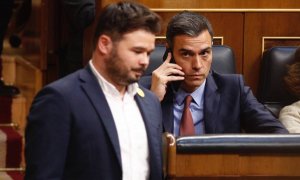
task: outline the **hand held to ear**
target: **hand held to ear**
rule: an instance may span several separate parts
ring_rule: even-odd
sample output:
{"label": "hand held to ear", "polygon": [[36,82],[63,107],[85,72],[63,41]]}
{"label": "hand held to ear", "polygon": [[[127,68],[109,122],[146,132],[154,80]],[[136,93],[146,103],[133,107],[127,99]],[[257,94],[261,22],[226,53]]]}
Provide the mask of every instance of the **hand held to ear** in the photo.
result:
{"label": "hand held to ear", "polygon": [[151,91],[157,95],[160,101],[162,101],[166,92],[167,85],[169,82],[176,81],[184,80],[184,72],[183,72],[181,67],[178,65],[174,63],[171,63],[172,56],[170,52],[169,52],[167,57],[166,59],[157,69],[152,72],[152,76]]}

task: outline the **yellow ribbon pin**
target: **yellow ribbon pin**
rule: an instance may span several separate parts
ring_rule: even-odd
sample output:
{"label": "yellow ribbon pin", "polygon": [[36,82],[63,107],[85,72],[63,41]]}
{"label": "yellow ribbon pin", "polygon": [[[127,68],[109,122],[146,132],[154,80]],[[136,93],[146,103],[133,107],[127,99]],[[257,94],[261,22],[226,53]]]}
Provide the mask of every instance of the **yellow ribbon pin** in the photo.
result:
{"label": "yellow ribbon pin", "polygon": [[137,94],[142,97],[146,96],[145,95],[143,91],[139,88],[137,90]]}

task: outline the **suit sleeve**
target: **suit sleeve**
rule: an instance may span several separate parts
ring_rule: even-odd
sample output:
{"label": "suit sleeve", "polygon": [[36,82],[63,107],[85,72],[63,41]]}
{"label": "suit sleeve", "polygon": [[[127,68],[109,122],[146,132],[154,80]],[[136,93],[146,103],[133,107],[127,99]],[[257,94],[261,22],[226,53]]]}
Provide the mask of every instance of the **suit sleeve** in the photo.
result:
{"label": "suit sleeve", "polygon": [[251,87],[245,86],[242,76],[239,76],[239,84],[241,95],[241,104],[242,128],[248,133],[288,133],[288,132],[278,119],[277,119],[260,103],[258,101],[253,94],[250,88]]}
{"label": "suit sleeve", "polygon": [[70,118],[69,107],[63,96],[57,91],[49,87],[42,90],[36,97],[31,107],[25,132],[25,154],[26,166],[25,179],[35,180],[36,179],[62,179],[69,140],[70,130]]}

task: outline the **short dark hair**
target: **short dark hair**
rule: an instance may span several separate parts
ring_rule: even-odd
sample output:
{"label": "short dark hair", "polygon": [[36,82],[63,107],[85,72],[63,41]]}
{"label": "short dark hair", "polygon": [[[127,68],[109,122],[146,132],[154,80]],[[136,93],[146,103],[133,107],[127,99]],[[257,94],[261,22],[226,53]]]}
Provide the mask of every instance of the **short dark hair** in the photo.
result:
{"label": "short dark hair", "polygon": [[288,90],[292,93],[298,98],[300,99],[300,47],[298,47],[295,52],[294,58],[294,62],[292,65],[288,66],[288,70],[287,74],[284,79],[286,84],[287,84]]}
{"label": "short dark hair", "polygon": [[148,8],[138,3],[132,2],[120,1],[122,2],[110,4],[103,9],[99,17],[97,26],[96,26],[94,38],[94,47],[96,46],[99,36],[103,34],[109,35],[113,41],[117,41],[121,39],[124,34],[140,29],[143,29],[154,34],[160,33],[161,28],[159,15],[153,12]]}
{"label": "short dark hair", "polygon": [[175,36],[182,35],[187,35],[192,37],[196,37],[197,36],[204,31],[207,30],[211,36],[212,39],[213,37],[213,30],[211,25],[207,18],[199,14],[187,11],[184,11],[172,17],[172,18],[168,24],[167,29],[166,36],[167,42],[170,48],[173,48],[174,40]]}

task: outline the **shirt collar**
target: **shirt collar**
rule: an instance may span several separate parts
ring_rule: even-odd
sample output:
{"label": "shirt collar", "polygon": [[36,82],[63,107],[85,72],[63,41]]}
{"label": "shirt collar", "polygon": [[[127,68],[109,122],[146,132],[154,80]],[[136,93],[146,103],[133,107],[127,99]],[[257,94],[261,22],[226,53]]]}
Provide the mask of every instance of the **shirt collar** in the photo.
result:
{"label": "shirt collar", "polygon": [[185,92],[182,88],[179,88],[176,94],[175,98],[176,98],[175,100],[178,105],[182,105],[184,102],[184,100],[187,95],[191,95],[193,97],[193,101],[198,105],[200,106],[203,98],[204,96],[204,91],[206,82],[206,78],[205,80],[194,92],[190,93]]}
{"label": "shirt collar", "polygon": [[[101,88],[105,94],[108,94],[112,96],[120,96],[120,94],[119,92],[114,85],[110,83],[97,71],[92,62],[90,59],[89,64],[93,73],[96,77],[98,81]],[[129,84],[126,89],[126,93],[127,93],[132,97],[134,97],[136,95],[138,87],[138,83],[131,83],[133,84]]]}

